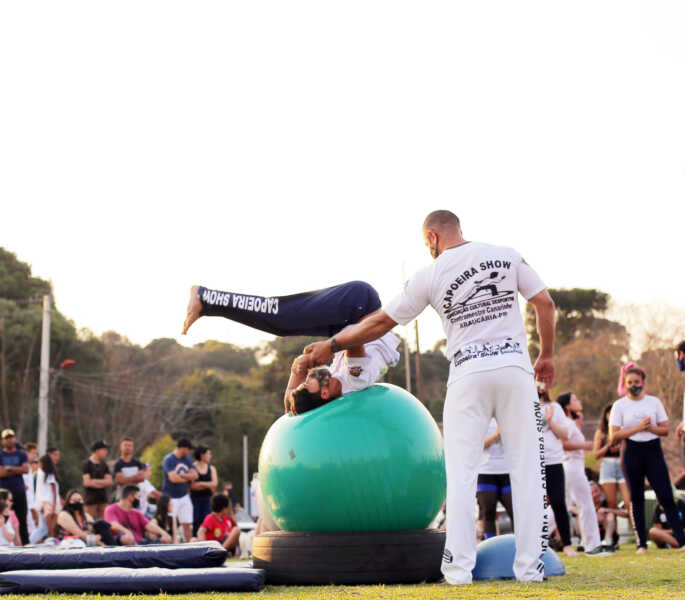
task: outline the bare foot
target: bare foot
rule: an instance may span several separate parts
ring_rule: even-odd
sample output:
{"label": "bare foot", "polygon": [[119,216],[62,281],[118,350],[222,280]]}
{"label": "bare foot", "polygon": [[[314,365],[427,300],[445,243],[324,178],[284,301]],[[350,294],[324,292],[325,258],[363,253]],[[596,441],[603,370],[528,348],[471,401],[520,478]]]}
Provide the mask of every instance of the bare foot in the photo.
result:
{"label": "bare foot", "polygon": [[202,307],[199,295],[199,286],[192,286],[190,292],[190,297],[187,309],[187,313],[183,327],[182,334],[185,335],[192,324],[199,318]]}
{"label": "bare foot", "polygon": [[577,557],[580,555],[571,547],[573,546],[564,546],[562,550],[565,555],[571,557]]}
{"label": "bare foot", "polygon": [[648,553],[647,552],[647,548],[643,547],[638,547],[636,554],[640,554],[639,555]]}

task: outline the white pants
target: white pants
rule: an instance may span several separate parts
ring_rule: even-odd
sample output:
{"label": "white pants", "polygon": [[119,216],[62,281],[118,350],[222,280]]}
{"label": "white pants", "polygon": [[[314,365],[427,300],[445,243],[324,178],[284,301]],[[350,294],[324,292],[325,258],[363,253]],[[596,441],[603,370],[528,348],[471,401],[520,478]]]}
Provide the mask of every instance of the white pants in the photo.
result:
{"label": "white pants", "polygon": [[585,551],[593,550],[599,546],[601,542],[595,506],[593,501],[589,483],[585,474],[584,461],[573,459],[563,462],[567,496],[579,510],[578,520],[582,535],[582,541]]}
{"label": "white pants", "polygon": [[511,479],[516,542],[516,554],[513,568],[516,578],[521,581],[542,581],[545,566],[540,559],[546,548],[547,530],[543,425],[544,414],[538,402],[533,376],[519,367],[504,367],[498,369],[470,374],[448,385],[443,416],[447,486],[446,519],[446,543],[441,570],[449,584],[467,584],[471,582],[476,558],[476,534],[474,512],[478,468],[482,460],[484,441],[490,420],[494,415],[498,424]]}

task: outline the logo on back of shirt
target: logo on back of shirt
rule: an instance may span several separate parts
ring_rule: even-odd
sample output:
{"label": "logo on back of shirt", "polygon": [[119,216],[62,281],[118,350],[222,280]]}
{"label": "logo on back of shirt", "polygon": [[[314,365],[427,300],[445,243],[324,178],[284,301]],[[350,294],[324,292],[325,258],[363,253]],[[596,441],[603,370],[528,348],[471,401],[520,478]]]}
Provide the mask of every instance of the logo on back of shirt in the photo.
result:
{"label": "logo on back of shirt", "polygon": [[360,366],[354,366],[349,368],[349,374],[355,377],[359,377],[363,371],[363,368]]}
{"label": "logo on back of shirt", "polygon": [[523,354],[520,342],[515,342],[511,337],[507,337],[503,342],[499,343],[470,344],[459,350],[454,354],[453,358],[454,366],[457,367],[470,360],[478,358],[484,358],[514,353]]}
{"label": "logo on back of shirt", "polygon": [[508,277],[512,262],[504,260],[481,261],[477,266],[473,266],[462,273],[451,283],[444,296],[442,307],[445,318],[453,324],[459,324],[460,328],[465,328],[483,322],[499,319],[507,316],[514,305],[516,290],[502,289],[502,285]]}

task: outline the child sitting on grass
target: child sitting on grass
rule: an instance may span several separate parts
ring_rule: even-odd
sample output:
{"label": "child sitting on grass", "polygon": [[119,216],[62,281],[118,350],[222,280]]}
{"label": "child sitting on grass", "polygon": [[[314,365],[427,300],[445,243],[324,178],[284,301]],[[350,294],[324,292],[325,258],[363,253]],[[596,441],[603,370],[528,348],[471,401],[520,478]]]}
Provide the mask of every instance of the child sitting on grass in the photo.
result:
{"label": "child sitting on grass", "polygon": [[232,516],[229,513],[230,502],[227,496],[223,494],[215,494],[211,500],[211,513],[205,518],[197,532],[197,536],[199,540],[215,540],[220,542],[224,548],[230,551],[236,549],[240,534],[240,530]]}

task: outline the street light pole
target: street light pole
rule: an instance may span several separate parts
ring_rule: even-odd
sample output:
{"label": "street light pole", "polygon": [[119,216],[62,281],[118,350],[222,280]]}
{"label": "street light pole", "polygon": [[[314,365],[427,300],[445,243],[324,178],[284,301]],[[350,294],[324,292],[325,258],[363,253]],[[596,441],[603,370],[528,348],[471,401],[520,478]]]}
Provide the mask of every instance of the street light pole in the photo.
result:
{"label": "street light pole", "polygon": [[39,397],[38,406],[39,412],[38,435],[38,440],[39,454],[44,455],[47,448],[48,418],[49,369],[50,347],[51,300],[51,294],[43,295],[43,308],[42,331],[40,372]]}

